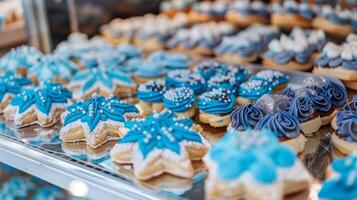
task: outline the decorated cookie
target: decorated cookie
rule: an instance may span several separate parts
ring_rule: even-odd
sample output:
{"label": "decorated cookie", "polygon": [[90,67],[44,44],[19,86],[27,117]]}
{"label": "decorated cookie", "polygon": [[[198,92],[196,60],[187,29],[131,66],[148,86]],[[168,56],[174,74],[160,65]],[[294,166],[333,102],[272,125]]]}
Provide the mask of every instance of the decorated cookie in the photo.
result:
{"label": "decorated cookie", "polygon": [[145,116],[149,115],[154,112],[159,112],[163,110],[164,109],[163,100],[163,96],[166,90],[165,81],[163,80],[152,80],[140,85],[139,86],[137,92],[137,98],[139,99],[139,103],[138,103],[142,110]]}
{"label": "decorated cookie", "polygon": [[208,150],[209,145],[201,135],[201,133],[194,128],[192,120],[182,120],[176,117],[173,113],[166,112],[152,114],[146,120],[135,120],[128,123],[127,132],[123,138],[115,145],[111,152],[111,156],[113,161],[120,164],[133,164],[134,174],[137,179],[144,180],[166,173],[185,178],[192,178],[194,172],[191,160],[201,160]]}
{"label": "decorated cookie", "polygon": [[255,80],[249,80],[246,82],[242,83],[239,87],[239,94],[237,100],[238,104],[242,105],[246,105],[252,103],[253,103],[265,94],[273,94],[273,89],[269,83],[265,81],[261,80],[253,79]]}
{"label": "decorated cookie", "polygon": [[320,29],[316,30],[308,30],[302,29],[298,27],[295,27],[291,32],[289,36],[295,39],[300,40],[307,40],[309,46],[309,50],[313,53],[313,57],[316,57],[322,50],[328,41],[328,39],[324,32]]}
{"label": "decorated cookie", "polygon": [[243,65],[237,64],[236,65],[224,66],[218,69],[216,77],[217,76],[227,76],[234,77],[236,82],[238,85],[248,80],[248,79],[251,74],[250,72],[243,67]]}
{"label": "decorated cookie", "polygon": [[140,117],[139,110],[134,106],[118,99],[117,97],[112,97],[106,98],[102,96],[96,96],[84,101],[80,101],[68,106],[65,113],[62,116],[63,126],[60,131],[60,137],[63,142],[77,142],[84,141],[91,147],[96,149],[108,141],[120,139],[125,133],[120,129],[124,126],[124,122],[131,119]]}
{"label": "decorated cookie", "polygon": [[357,182],[356,178],[357,164],[357,155],[355,154],[351,154],[344,158],[338,158],[329,166],[328,171],[327,180],[323,183],[318,195],[320,200],[334,200],[341,199],[352,200],[357,198]]}
{"label": "decorated cookie", "polygon": [[299,70],[303,71],[310,70],[313,66],[313,59],[312,55],[313,53],[310,49],[309,43],[305,37],[293,38],[289,37],[285,35],[281,35],[280,39],[276,39],[272,40],[269,44],[268,51],[262,55],[263,59],[263,65],[275,69],[284,69]]}
{"label": "decorated cookie", "polygon": [[193,90],[189,88],[185,87],[178,87],[180,88],[171,89],[165,92],[163,96],[163,103],[165,107],[169,110],[173,112],[179,117],[192,118],[195,114],[196,110],[195,103],[195,96]]}
{"label": "decorated cookie", "polygon": [[33,124],[37,124],[43,127],[49,127],[57,123],[59,120],[61,113],[64,112],[67,104],[72,97],[72,93],[65,88],[60,84],[47,82],[35,88],[25,89],[20,93],[13,98],[3,112],[6,119],[14,122],[17,127],[21,127],[28,126]]}
{"label": "decorated cookie", "polygon": [[248,26],[254,24],[268,24],[270,21],[270,10],[267,5],[266,5],[261,1],[256,1],[244,0],[242,1],[235,1],[228,11],[225,16],[225,19],[230,22],[234,23],[240,26]]}
{"label": "decorated cookie", "polygon": [[227,2],[223,1],[206,2],[208,1],[204,2],[198,2],[193,5],[191,12],[189,12],[188,17],[190,22],[193,23],[201,23],[211,21],[219,21],[223,19],[228,8]]}
{"label": "decorated cookie", "polygon": [[182,69],[186,69],[190,66],[190,62],[189,57],[183,54],[177,53],[170,53],[162,51],[158,51],[151,54],[150,54],[148,59],[153,61],[159,64],[164,66],[165,68],[169,70]]}
{"label": "decorated cookie", "polygon": [[124,57],[124,61],[127,61],[134,58],[139,58],[143,55],[142,54],[141,50],[137,47],[133,45],[129,44],[122,44],[117,46],[116,47],[116,51],[121,55]]}
{"label": "decorated cookie", "polygon": [[19,74],[20,75],[24,76],[27,74],[27,70],[43,55],[38,50],[32,47],[25,46],[21,46],[13,49],[2,57],[1,56],[0,63],[0,71],[8,71],[10,70],[15,72]]}
{"label": "decorated cookie", "polygon": [[195,94],[199,94],[203,93],[206,89],[206,84],[204,79],[198,74],[193,73],[187,70],[173,70],[168,73],[166,79],[166,85],[168,88],[177,87],[187,87],[193,90]]}
{"label": "decorated cookie", "polygon": [[212,77],[216,75],[222,68],[226,68],[226,65],[220,62],[218,62],[214,60],[204,60],[197,64],[194,68],[194,72],[198,74],[207,81]]}
{"label": "decorated cookie", "polygon": [[113,95],[117,95],[120,97],[129,97],[135,94],[136,86],[135,82],[126,74],[118,70],[99,68],[93,68],[82,71],[78,72],[72,79],[70,83],[70,87],[75,91],[76,98],[88,99],[95,93],[100,94],[106,97]]}
{"label": "decorated cookie", "polygon": [[136,83],[144,83],[148,81],[153,80],[164,77],[165,73],[166,75],[166,70],[163,64],[147,59],[148,60],[138,59],[134,62],[136,63],[131,63],[131,65],[137,65],[135,66],[128,66],[136,69],[134,70],[133,75],[133,79],[134,79]]}
{"label": "decorated cookie", "polygon": [[2,114],[3,110],[9,103],[14,96],[20,93],[23,87],[31,84],[31,82],[29,79],[17,76],[12,72],[7,72],[3,75],[0,75],[0,114]]}
{"label": "decorated cookie", "polygon": [[281,90],[286,87],[286,86],[289,81],[289,77],[286,75],[278,71],[270,70],[262,70],[255,74],[252,78],[254,80],[262,80],[266,82],[271,86],[274,91],[274,93],[280,92],[280,90]]}
{"label": "decorated cookie", "polygon": [[267,129],[273,133],[278,137],[281,142],[291,147],[298,153],[304,149],[305,145],[305,138],[303,134],[301,134],[301,128],[299,120],[293,115],[288,112],[280,110],[276,111],[268,114],[263,118],[256,124],[256,130],[262,130]]}
{"label": "decorated cookie", "polygon": [[253,104],[250,104],[246,105],[240,106],[231,113],[230,118],[230,125],[229,123],[228,129],[234,129],[239,132],[244,132],[251,129],[254,129],[256,125],[265,115],[265,111],[257,106]]}
{"label": "decorated cookie", "polygon": [[287,0],[289,1],[284,1],[282,5],[278,4],[273,4],[272,8],[273,12],[271,18],[271,23],[281,28],[290,30],[296,26],[304,28],[309,28],[312,26],[311,22],[316,16],[317,8],[310,5],[306,3],[301,3],[299,4],[292,0]]}
{"label": "decorated cookie", "polygon": [[234,110],[236,104],[236,100],[234,94],[230,91],[219,89],[214,89],[205,93],[200,96],[198,102],[198,107],[200,112],[199,115],[199,120],[203,123],[208,124],[213,127],[221,127],[228,126],[230,113]]}
{"label": "decorated cookie", "polygon": [[312,181],[312,177],[304,167],[303,163],[298,159],[294,151],[284,145],[281,145],[271,132],[265,130],[260,132],[252,131],[246,134],[239,134],[234,130],[225,134],[222,139],[215,144],[209,151],[204,158],[204,162],[207,167],[209,173],[205,183],[206,197],[213,199],[241,199],[245,198],[258,200],[269,199],[282,200],[287,195],[303,191],[309,188]]}
{"label": "decorated cookie", "polygon": [[296,95],[296,93],[291,86],[289,86],[287,87],[281,91],[280,91],[279,95],[281,95],[286,96],[290,98],[294,98]]}
{"label": "decorated cookie", "polygon": [[235,95],[237,95],[238,91],[238,85],[234,76],[225,75],[221,75],[219,74],[209,79],[208,84],[208,89],[210,90],[215,89],[219,89],[226,90],[231,92]]}
{"label": "decorated cookie", "polygon": [[165,13],[167,16],[172,17],[181,12],[188,12],[191,8],[196,0],[166,0],[162,2],[161,1],[160,8],[161,12]]}
{"label": "decorated cookie", "polygon": [[57,57],[53,55],[46,55],[42,57],[41,57],[38,62],[35,63],[28,71],[28,76],[36,83],[44,81],[53,81],[63,83],[68,83],[71,78],[73,74],[77,72],[77,67],[68,60],[64,58]]}
{"label": "decorated cookie", "polygon": [[225,62],[238,63],[247,63],[256,61],[259,57],[261,53],[265,51],[268,46],[269,42],[273,39],[277,38],[279,34],[279,30],[275,27],[259,25],[254,25],[241,32],[237,35],[231,36],[225,36],[222,41],[215,49],[215,54],[217,57],[217,59]]}

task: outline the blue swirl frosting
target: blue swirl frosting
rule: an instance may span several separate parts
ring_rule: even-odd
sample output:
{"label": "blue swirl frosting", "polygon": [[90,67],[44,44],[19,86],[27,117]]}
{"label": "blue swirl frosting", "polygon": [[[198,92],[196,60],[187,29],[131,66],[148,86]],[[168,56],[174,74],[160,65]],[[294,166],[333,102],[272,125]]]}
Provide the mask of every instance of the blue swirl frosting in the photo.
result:
{"label": "blue swirl frosting", "polygon": [[146,78],[158,78],[166,74],[166,71],[164,67],[161,63],[159,63],[149,60],[142,60],[140,64],[141,65],[138,65],[136,70],[135,70],[133,74],[136,76]]}
{"label": "blue swirl frosting", "polygon": [[42,57],[30,68],[28,72],[29,76],[31,76],[35,77],[40,81],[46,81],[53,80],[59,77],[62,78],[67,81],[71,79],[72,75],[73,74],[77,72],[77,70],[76,66],[69,61],[69,60],[52,55],[49,54]]}
{"label": "blue swirl frosting", "polygon": [[216,75],[219,69],[227,67],[223,63],[212,60],[205,60],[207,61],[203,61],[196,65],[194,69],[194,72],[197,73],[203,77],[206,81],[210,79],[212,77]]}
{"label": "blue swirl frosting", "polygon": [[148,102],[154,102],[158,103],[163,101],[163,96],[166,90],[165,82],[162,80],[152,80],[140,85],[138,88],[137,93],[137,98],[140,100]]}
{"label": "blue swirl frosting", "polygon": [[323,89],[325,95],[330,101],[332,106],[336,108],[343,106],[346,102],[347,98],[347,92],[345,88],[341,85],[331,80],[327,80],[322,86],[322,91]]}
{"label": "blue swirl frosting", "polygon": [[31,84],[31,80],[28,79],[23,77],[17,77],[13,72],[9,71],[4,74],[5,75],[0,76],[0,102],[2,102],[6,94],[16,95],[16,94],[20,93],[23,86],[29,85]]}
{"label": "blue swirl frosting", "polygon": [[140,50],[140,49],[135,46],[128,44],[121,44],[123,45],[119,45],[116,47],[116,51],[121,55],[124,56],[125,60],[128,60],[134,58],[140,58],[142,54]]}
{"label": "blue swirl frosting", "polygon": [[286,50],[278,52],[276,52],[271,49],[262,55],[265,57],[273,59],[276,63],[281,64],[285,64],[293,60],[295,60],[297,63],[302,64],[308,63],[312,58],[312,52],[308,50],[306,50],[302,52],[297,52]]}
{"label": "blue swirl frosting", "polygon": [[22,113],[26,111],[33,105],[37,107],[39,111],[47,115],[48,115],[51,109],[54,104],[64,104],[68,103],[69,99],[72,98],[72,93],[60,84],[58,83],[53,83],[47,82],[42,85],[34,88],[29,89],[25,89],[17,95],[10,101],[10,105],[18,107],[18,113]]}
{"label": "blue swirl frosting", "polygon": [[210,90],[215,89],[219,89],[226,90],[231,92],[235,95],[237,95],[238,91],[238,83],[236,82],[236,78],[233,76],[225,75],[221,75],[219,74],[209,79],[208,83],[208,87]]}
{"label": "blue swirl frosting", "polygon": [[184,112],[192,108],[195,104],[195,96],[192,89],[190,89],[186,87],[179,87],[181,88],[171,89],[167,91],[166,91],[163,97],[163,103],[165,107],[174,112]]}
{"label": "blue swirl frosting", "polygon": [[181,69],[185,69],[189,67],[190,63],[188,56],[178,53],[170,53],[162,51],[158,51],[149,55],[148,59],[150,60],[158,63],[166,68],[170,70]]}
{"label": "blue swirl frosting", "polygon": [[313,92],[306,91],[305,96],[306,99],[311,105],[314,109],[316,111],[320,114],[322,114],[326,113],[330,111],[332,107],[331,103],[327,97],[323,95],[315,94],[311,93]]}
{"label": "blue swirl frosting", "polygon": [[[203,144],[203,139],[199,132],[196,131],[191,128],[192,124],[188,123],[177,118],[173,113],[169,112],[162,112],[160,113],[155,113],[151,115],[145,120],[134,120],[129,122],[129,130],[125,136],[118,142],[118,144],[133,143],[137,143],[140,151],[144,158],[144,159],[155,149],[168,150],[176,154],[181,155],[185,150],[181,144],[183,142],[188,141]],[[189,123],[193,121],[189,119]]]}
{"label": "blue swirl frosting", "polygon": [[351,101],[347,103],[343,106],[342,110],[351,111],[357,111],[357,96],[354,96],[352,100],[353,101]]}
{"label": "blue swirl frosting", "polygon": [[282,90],[279,94],[279,95],[283,95],[288,97],[290,98],[294,98],[296,95],[295,91],[290,87],[286,87],[286,88]]}
{"label": "blue swirl frosting", "polygon": [[265,116],[265,112],[261,109],[252,104],[248,104],[250,105],[244,105],[239,107],[232,112],[230,117],[231,123],[232,128],[233,128],[239,131],[245,131],[249,129],[254,129],[257,123]]}
{"label": "blue swirl frosting", "polygon": [[314,109],[308,100],[303,96],[298,96],[294,98],[293,99],[290,103],[288,112],[294,116],[300,121],[298,122],[305,122],[312,118],[316,113]]}
{"label": "blue swirl frosting", "polygon": [[296,117],[285,111],[279,110],[275,112],[267,115],[256,124],[256,129],[259,130],[267,129],[268,130],[275,134],[278,138],[286,138],[290,139],[298,137],[300,133],[301,128],[300,127],[300,123]]}
{"label": "blue swirl frosting", "polygon": [[13,49],[2,57],[1,56],[0,63],[0,70],[8,70],[17,71],[22,68],[30,68],[33,64],[37,62],[40,57],[42,57],[42,53],[40,52],[36,49],[32,47],[25,46],[21,46]]}
{"label": "blue swirl frosting", "polygon": [[320,199],[333,200],[338,200],[342,199],[347,200],[352,200],[357,198],[357,180],[356,176],[357,166],[357,157],[354,153],[344,158],[337,158],[331,165],[334,175],[323,183],[320,191],[318,195]]}
{"label": "blue swirl frosting", "polygon": [[233,181],[239,179],[243,174],[248,173],[252,176],[253,179],[262,184],[267,185],[273,184],[278,181],[279,173],[278,169],[287,169],[293,167],[297,159],[294,151],[288,147],[279,143],[272,133],[266,130],[258,132],[256,131],[252,131],[248,134],[237,134],[235,130],[232,130],[227,133],[214,145],[213,145],[208,153],[209,158],[217,165],[217,171],[219,179],[226,181]]}
{"label": "blue swirl frosting", "polygon": [[255,101],[265,94],[273,94],[272,89],[269,83],[265,81],[261,80],[249,80],[249,81],[242,83],[239,87],[239,96]]}
{"label": "blue swirl frosting", "polygon": [[216,89],[212,89],[214,90],[205,93],[200,96],[198,102],[198,108],[202,111],[206,113],[213,114],[227,114],[233,111],[236,102],[234,94],[233,94],[226,90]]}
{"label": "blue swirl frosting", "polygon": [[357,111],[351,110],[342,110],[337,112],[336,117],[337,130],[336,134],[346,140],[346,141],[355,142],[357,141]]}
{"label": "blue swirl frosting", "polygon": [[168,73],[166,79],[166,85],[168,88],[175,87],[187,87],[193,90],[195,94],[199,94],[203,93],[206,89],[206,85],[205,81],[199,74],[191,73],[190,71],[186,70],[173,70]]}
{"label": "blue swirl frosting", "polygon": [[139,110],[134,106],[125,102],[120,100],[119,98],[115,97],[106,98],[102,96],[95,96],[90,99],[84,101],[80,101],[72,104],[67,107],[67,111],[64,117],[63,127],[76,122],[80,122],[86,124],[91,132],[95,129],[99,122],[104,121],[110,120],[118,122],[124,122],[127,120],[125,114],[130,113],[139,113]]}
{"label": "blue swirl frosting", "polygon": [[248,79],[250,75],[250,72],[246,70],[243,66],[238,64],[239,65],[234,65],[230,66],[222,67],[218,69],[217,76],[220,75],[226,76],[230,76],[235,77],[237,85],[238,84],[240,84]]}

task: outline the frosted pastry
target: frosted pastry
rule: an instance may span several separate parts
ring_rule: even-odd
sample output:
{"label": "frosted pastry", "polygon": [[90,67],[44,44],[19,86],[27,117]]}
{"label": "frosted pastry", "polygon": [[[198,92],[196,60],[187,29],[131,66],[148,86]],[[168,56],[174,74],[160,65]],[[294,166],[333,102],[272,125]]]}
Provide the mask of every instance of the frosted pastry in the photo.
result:
{"label": "frosted pastry", "polygon": [[205,80],[207,81],[208,80],[212,77],[216,75],[221,69],[226,67],[226,65],[220,62],[218,62],[214,60],[206,60],[202,61],[195,66],[193,71],[198,74]]}
{"label": "frosted pastry", "polygon": [[219,21],[223,19],[228,8],[228,6],[227,2],[223,1],[215,1],[213,2],[198,2],[193,5],[192,9],[188,14],[188,18],[191,23],[201,23],[211,21]]}
{"label": "frosted pastry", "polygon": [[161,12],[165,13],[167,16],[172,17],[181,12],[188,12],[191,8],[196,0],[166,0],[161,2],[160,7]]}
{"label": "frosted pastry", "polygon": [[75,93],[75,97],[79,99],[87,99],[91,97],[95,93],[100,94],[106,97],[113,95],[117,95],[120,97],[130,97],[135,94],[136,86],[135,82],[126,74],[118,70],[99,68],[93,68],[78,72],[72,79],[70,83],[70,87]]}
{"label": "frosted pastry", "polygon": [[136,68],[133,73],[133,79],[134,79],[136,83],[144,83],[148,81],[158,79],[163,77],[166,73],[166,71],[165,66],[152,60],[146,59],[147,60],[140,59],[142,60],[137,60],[136,63],[130,63],[136,65]]}
{"label": "frosted pastry", "polygon": [[223,138],[214,145],[212,147],[204,158],[204,162],[208,170],[208,176],[205,182],[205,187],[206,197],[213,199],[229,199],[282,200],[287,195],[303,191],[309,189],[312,179],[310,175],[296,155],[290,148],[280,144],[278,140],[273,136],[271,132],[265,131],[258,132],[252,131],[247,134],[238,134],[233,130],[224,135]]}
{"label": "frosted pastry", "polygon": [[63,126],[60,131],[60,139],[64,142],[77,142],[84,141],[91,147],[96,149],[108,141],[120,139],[125,133],[120,129],[124,127],[124,122],[131,119],[140,117],[139,110],[134,106],[118,99],[117,97],[106,98],[102,96],[95,96],[90,99],[77,102],[68,106],[65,113],[63,113],[62,118]]}
{"label": "frosted pastry", "polygon": [[197,104],[200,112],[199,117],[200,122],[207,124],[213,127],[221,127],[228,126],[230,113],[234,110],[236,104],[236,100],[234,94],[230,91],[219,89],[214,89],[210,91],[202,94],[199,98]]}
{"label": "frosted pastry", "polygon": [[189,66],[190,68],[190,60],[188,56],[183,54],[177,53],[171,53],[163,51],[158,51],[149,55],[148,59],[151,60],[160,65],[163,65],[166,69],[170,70],[183,69],[187,69]]}
{"label": "frosted pastry", "polygon": [[273,90],[274,93],[280,92],[280,90],[285,89],[289,81],[289,76],[286,75],[278,71],[270,70],[262,70],[257,73],[250,79],[255,80],[262,80],[268,83]]}
{"label": "frosted pastry", "polygon": [[195,97],[193,90],[186,87],[178,87],[180,88],[171,89],[165,92],[163,96],[163,103],[165,107],[169,110],[173,112],[179,117],[192,118],[195,114],[196,110],[195,103],[196,102]]}
{"label": "frosted pastry", "polygon": [[0,75],[0,114],[2,114],[3,110],[9,103],[14,96],[20,93],[24,86],[27,86],[31,84],[31,80],[28,79],[23,77],[17,76],[12,72],[7,72],[3,75]]}
{"label": "frosted pastry", "polygon": [[176,117],[173,113],[165,112],[160,113],[156,113],[143,120],[135,120],[126,124],[127,130],[125,135],[114,147],[111,152],[111,157],[114,162],[121,164],[133,164],[134,174],[137,179],[143,180],[147,180],[153,177],[166,173],[185,178],[192,178],[194,173],[191,160],[201,160],[208,150],[209,146],[207,142],[201,135],[201,134],[193,124],[192,120],[186,118],[180,119]]}
{"label": "frosted pastry", "polygon": [[250,104],[246,105],[240,106],[231,113],[230,118],[230,123],[227,129],[230,130],[230,129],[234,129],[239,132],[246,132],[247,130],[254,129],[256,125],[266,114],[264,110],[253,104]]}
{"label": "frosted pastry", "polygon": [[154,112],[159,112],[163,110],[164,109],[163,100],[163,96],[166,90],[165,81],[163,80],[151,80],[153,81],[149,81],[146,83],[139,85],[137,92],[137,98],[139,99],[139,103],[138,104],[142,110],[145,116],[149,115]]}
{"label": "frosted pastry", "polygon": [[193,73],[187,70],[173,70],[168,73],[166,79],[166,85],[168,88],[177,87],[187,87],[193,90],[195,94],[199,94],[203,93],[206,89],[206,83],[204,79],[198,74]]}
{"label": "frosted pastry", "polygon": [[240,0],[242,1],[235,1],[228,11],[225,16],[225,19],[230,22],[234,23],[240,26],[248,26],[254,24],[268,24],[270,21],[270,12],[271,12],[268,6],[264,3],[260,1]]}
{"label": "frosted pastry", "polygon": [[252,103],[253,103],[259,99],[259,98],[265,94],[273,94],[273,89],[269,83],[263,80],[258,80],[254,79],[256,80],[249,80],[241,84],[239,87],[237,100],[238,104],[242,105],[246,105]]}
{"label": "frosted pastry", "polygon": [[12,120],[17,127],[21,127],[28,126],[33,124],[37,124],[43,127],[49,127],[57,123],[60,119],[60,115],[64,112],[67,105],[72,97],[72,93],[60,84],[56,83],[51,83],[47,82],[35,88],[25,89],[20,93],[13,98],[8,105],[4,110],[4,117],[8,120]]}

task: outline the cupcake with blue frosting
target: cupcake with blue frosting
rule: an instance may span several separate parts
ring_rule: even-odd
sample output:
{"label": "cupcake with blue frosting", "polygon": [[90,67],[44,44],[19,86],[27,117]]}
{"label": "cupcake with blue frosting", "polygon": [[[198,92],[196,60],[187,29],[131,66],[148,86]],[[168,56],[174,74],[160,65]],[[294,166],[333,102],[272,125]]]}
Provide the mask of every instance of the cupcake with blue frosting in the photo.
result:
{"label": "cupcake with blue frosting", "polygon": [[319,199],[324,200],[337,200],[339,199],[352,200],[357,198],[357,180],[356,176],[357,166],[357,154],[353,153],[344,158],[338,158],[331,163],[327,171],[327,180],[322,183],[322,186],[318,194]]}
{"label": "cupcake with blue frosting", "polygon": [[213,127],[223,127],[228,126],[230,113],[234,110],[236,104],[236,100],[234,94],[230,91],[219,89],[214,89],[201,95],[198,100],[197,104],[200,112],[199,117],[200,122],[207,124]]}
{"label": "cupcake with blue frosting", "polygon": [[253,24],[268,24],[270,21],[270,14],[271,12],[267,5],[261,1],[240,0],[242,1],[235,1],[228,11],[225,16],[225,19],[228,21],[244,27],[249,26]]}
{"label": "cupcake with blue frosting", "polygon": [[255,74],[251,79],[254,80],[262,80],[266,82],[271,86],[274,91],[274,93],[277,93],[284,89],[287,85],[289,81],[289,77],[283,73],[278,71],[270,70],[262,70]]}
{"label": "cupcake with blue frosting", "polygon": [[259,57],[261,53],[265,51],[268,46],[269,42],[273,39],[277,38],[279,34],[279,30],[275,27],[266,26],[260,25],[254,25],[234,36],[225,36],[222,41],[215,49],[215,54],[219,60],[227,62],[235,63],[247,63],[256,61]]}
{"label": "cupcake with blue frosting", "polygon": [[163,103],[165,107],[169,110],[173,112],[179,117],[192,118],[195,114],[196,110],[195,103],[196,102],[195,95],[192,89],[185,87],[178,87],[180,88],[176,88],[168,90],[164,93],[163,98]]}
{"label": "cupcake with blue frosting", "polygon": [[27,74],[28,69],[34,65],[42,56],[42,53],[40,52],[36,49],[32,47],[25,46],[21,46],[21,47],[14,48],[9,52],[2,57],[0,59],[0,71],[13,71],[19,74],[19,75],[26,76]]}
{"label": "cupcake with blue frosting", "polygon": [[245,105],[253,103],[259,99],[259,98],[265,94],[273,94],[273,89],[271,85],[267,82],[263,80],[252,79],[245,82],[240,85],[238,91],[238,95],[237,100],[238,104],[243,105]]}
{"label": "cupcake with blue frosting", "polygon": [[208,84],[208,88],[209,90],[218,89],[230,91],[233,95],[237,95],[238,93],[238,84],[235,77],[234,76],[226,75],[221,75],[219,74],[209,79],[210,80],[206,83]]}
{"label": "cupcake with blue frosting", "polygon": [[256,125],[266,114],[266,112],[262,109],[254,104],[250,104],[246,105],[240,106],[231,113],[230,118],[230,123],[227,129],[230,130],[230,129],[234,129],[237,131],[241,133],[245,133],[246,131],[254,129]]}
{"label": "cupcake with blue frosting", "polygon": [[206,197],[213,199],[244,199],[248,197],[252,197],[257,200],[273,199],[278,200],[282,200],[286,195],[299,193],[309,189],[312,182],[312,177],[292,149],[284,145],[279,143],[278,139],[273,135],[275,133],[266,130],[258,131],[250,131],[246,134],[239,134],[234,129],[227,133],[214,145],[211,148],[204,158],[204,162],[208,170],[208,177],[205,182]]}
{"label": "cupcake with blue frosting", "polygon": [[161,12],[162,12],[168,16],[171,17],[175,16],[178,13],[184,12],[188,12],[196,1],[197,0],[166,0],[162,2],[161,1],[160,8]]}
{"label": "cupcake with blue frosting", "polygon": [[220,62],[218,62],[214,60],[206,60],[202,61],[195,66],[193,71],[201,76],[204,80],[208,81],[211,77],[215,76],[218,72],[220,72],[222,68],[225,68],[228,67],[224,64]]}
{"label": "cupcake with blue frosting", "polygon": [[191,23],[202,23],[210,21],[218,21],[223,20],[226,13],[228,9],[228,3],[224,1],[216,1],[212,2],[206,1],[204,2],[198,2],[194,4],[191,10],[188,14],[188,18]]}
{"label": "cupcake with blue frosting", "polygon": [[164,108],[163,101],[163,97],[166,90],[165,80],[152,80],[140,85],[139,86],[137,90],[137,97],[139,101],[138,105],[140,106],[142,110],[144,115],[147,116],[154,112],[159,112],[163,110]]}
{"label": "cupcake with blue frosting", "polygon": [[168,88],[183,87],[187,87],[193,90],[195,94],[202,94],[207,89],[206,86],[206,82],[199,74],[193,73],[187,70],[173,70],[167,74],[166,81],[166,85]]}
{"label": "cupcake with blue frosting", "polygon": [[142,53],[140,49],[133,45],[129,44],[123,44],[116,46],[116,50],[119,54],[123,56],[125,61],[127,61],[134,58],[140,58],[142,55]]}
{"label": "cupcake with blue frosting", "polygon": [[313,26],[317,28],[321,29],[327,33],[328,34],[339,37],[345,37],[349,34],[357,30],[355,24],[356,21],[353,12],[350,11],[346,9],[341,9],[340,7],[332,8],[332,7],[328,5],[324,5],[321,9],[320,13],[318,15],[313,21]]}
{"label": "cupcake with blue frosting", "polygon": [[139,83],[144,83],[148,81],[157,79],[161,78],[166,74],[166,70],[163,64],[151,60],[145,59],[147,60],[139,60],[135,61],[138,63],[134,63],[137,67],[133,73],[133,79],[134,79],[136,83],[141,84]]}
{"label": "cupcake with blue frosting", "polygon": [[304,28],[310,28],[312,25],[312,21],[316,16],[317,12],[317,8],[313,6],[306,3],[300,3],[300,4],[292,0],[286,0],[288,1],[284,1],[282,5],[280,4],[273,4],[272,9],[271,23],[283,29],[287,29],[290,30],[296,26]]}
{"label": "cupcake with blue frosting", "polygon": [[163,51],[158,51],[149,55],[148,59],[157,63],[164,66],[167,70],[187,69],[188,68],[190,67],[190,60],[188,56],[180,53],[171,53]]}

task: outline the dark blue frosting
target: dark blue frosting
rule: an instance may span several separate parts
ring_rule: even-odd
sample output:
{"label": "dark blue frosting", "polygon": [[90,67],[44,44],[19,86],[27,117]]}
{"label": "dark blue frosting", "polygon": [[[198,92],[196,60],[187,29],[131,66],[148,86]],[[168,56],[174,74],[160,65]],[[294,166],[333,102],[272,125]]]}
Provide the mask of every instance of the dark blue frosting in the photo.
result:
{"label": "dark blue frosting", "polygon": [[199,94],[203,93],[206,89],[206,85],[205,81],[199,74],[193,73],[187,70],[175,70],[170,72],[169,72],[166,78],[166,85],[168,88],[175,87],[187,87],[193,90],[195,94]]}
{"label": "dark blue frosting", "polygon": [[290,87],[286,87],[286,88],[282,90],[279,94],[282,95],[286,96],[290,98],[294,98],[296,95],[294,90]]}
{"label": "dark blue frosting", "polygon": [[315,62],[318,65],[316,66],[323,67],[334,68],[342,66],[344,68],[350,70],[357,70],[357,61],[354,57],[352,60],[346,60],[341,58],[341,57],[330,58],[325,54],[327,53],[321,53],[317,58]]}
{"label": "dark blue frosting", "polygon": [[250,129],[254,129],[257,123],[263,118],[265,114],[263,110],[258,107],[254,106],[256,105],[249,104],[249,105],[240,106],[232,112],[230,117],[232,128],[234,128],[239,131],[244,131]]}
{"label": "dark blue frosting", "polygon": [[303,96],[297,96],[291,101],[289,106],[289,110],[288,112],[294,116],[301,122],[305,122],[309,120],[315,113],[315,111],[314,109],[308,100]]}
{"label": "dark blue frosting", "polygon": [[357,140],[357,111],[353,110],[342,110],[337,112],[336,117],[337,131],[337,135],[343,138],[348,141],[352,142],[356,142]]}
{"label": "dark blue frosting", "polygon": [[179,87],[181,88],[171,89],[166,92],[165,93],[163,97],[163,102],[165,106],[165,107],[174,112],[184,112],[190,109],[194,106],[195,102],[195,96],[192,90],[186,87]]}
{"label": "dark blue frosting", "polygon": [[140,100],[148,102],[156,102],[156,103],[164,101],[163,100],[163,96],[166,90],[165,82],[162,80],[153,80],[146,83],[140,85],[137,91],[137,98]]}
{"label": "dark blue frosting", "polygon": [[227,114],[231,112],[234,108],[236,101],[235,97],[233,94],[226,90],[222,90],[212,89],[214,90],[205,93],[200,96],[198,102],[198,108],[202,111],[206,113],[215,114]]}
{"label": "dark blue frosting", "polygon": [[289,139],[298,137],[301,129],[299,120],[294,116],[287,112],[285,111],[279,110],[275,112],[267,115],[256,124],[256,129],[258,130],[262,130],[266,129],[270,131],[275,134],[278,138],[289,138]]}
{"label": "dark blue frosting", "polygon": [[333,23],[341,25],[349,25],[350,23],[350,19],[348,18],[343,18],[338,15],[337,14],[337,13],[332,12],[330,13],[321,15],[324,17],[324,18]]}
{"label": "dark blue frosting", "polygon": [[349,102],[343,106],[343,110],[350,111],[357,111],[357,100],[356,98],[357,96],[353,96],[355,97],[352,99],[353,100]]}
{"label": "dark blue frosting", "polygon": [[339,107],[343,106],[346,102],[347,98],[347,92],[345,88],[341,85],[332,80],[328,80],[323,84],[322,88],[323,92],[325,95],[330,101],[332,106],[336,108]]}

